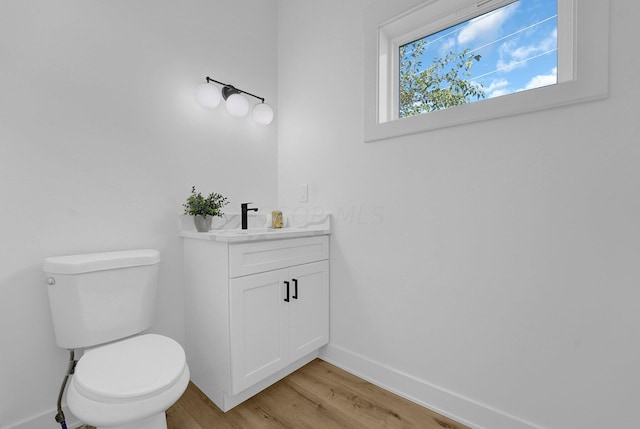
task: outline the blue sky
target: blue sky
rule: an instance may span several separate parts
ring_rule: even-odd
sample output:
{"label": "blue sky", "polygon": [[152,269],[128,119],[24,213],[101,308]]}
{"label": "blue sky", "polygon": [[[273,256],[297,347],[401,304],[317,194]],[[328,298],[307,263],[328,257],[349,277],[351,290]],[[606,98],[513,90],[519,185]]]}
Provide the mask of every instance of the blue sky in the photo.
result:
{"label": "blue sky", "polygon": [[520,0],[514,3],[427,37],[427,47],[423,56],[423,64],[429,65],[434,57],[441,57],[451,50],[458,53],[469,47],[476,54],[481,54],[481,60],[473,64],[471,80],[475,80],[483,84],[487,98],[503,95],[514,92],[557,83],[557,0]]}

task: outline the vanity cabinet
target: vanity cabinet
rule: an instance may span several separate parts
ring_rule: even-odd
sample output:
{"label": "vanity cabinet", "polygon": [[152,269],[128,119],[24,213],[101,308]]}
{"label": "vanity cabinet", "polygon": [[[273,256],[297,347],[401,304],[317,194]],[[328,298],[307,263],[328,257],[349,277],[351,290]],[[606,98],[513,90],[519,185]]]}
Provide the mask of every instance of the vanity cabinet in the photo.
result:
{"label": "vanity cabinet", "polygon": [[319,348],[329,342],[329,243],[327,235],[249,242],[228,243],[202,239],[184,238],[184,253],[186,351],[192,380],[221,410],[226,411],[317,357]]}

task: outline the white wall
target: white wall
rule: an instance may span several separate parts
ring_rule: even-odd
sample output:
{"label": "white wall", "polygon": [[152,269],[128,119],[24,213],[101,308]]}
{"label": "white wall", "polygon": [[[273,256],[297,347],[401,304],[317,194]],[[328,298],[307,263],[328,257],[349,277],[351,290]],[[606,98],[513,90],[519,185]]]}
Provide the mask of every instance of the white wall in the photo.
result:
{"label": "white wall", "polygon": [[[640,386],[640,341],[638,336],[640,291],[640,182],[637,104],[640,95],[635,27],[640,5],[632,0],[612,0],[610,55],[610,97],[606,100],[452,128],[370,144],[363,143],[363,50],[362,17],[369,0],[280,0],[279,5],[279,205],[305,211],[323,207],[336,213],[335,232],[332,238],[331,345],[325,355],[338,364],[467,422],[489,428],[637,428],[636,408]],[[309,183],[309,204],[297,202],[297,185]]]}
{"label": "white wall", "polygon": [[[608,100],[368,144],[362,143],[362,14],[369,0],[279,0],[277,47],[275,1],[87,1],[5,0],[0,3],[0,294],[0,428],[43,415],[49,423],[68,355],[55,346],[40,265],[45,256],[105,249],[155,247],[163,251],[162,279],[155,330],[182,340],[181,249],[175,217],[191,185],[228,194],[234,211],[242,200],[268,207],[278,197],[281,208],[330,209],[336,214],[332,248],[332,357],[368,377],[379,376],[382,368],[454,396],[446,411],[460,415],[472,403],[542,428],[631,428],[640,385],[637,301],[640,185],[637,108],[639,89],[633,17],[640,15],[640,5],[630,0],[612,1],[611,90]],[[207,113],[193,103],[193,88],[207,74],[274,100],[278,89],[278,147],[276,155],[276,127],[258,128],[228,117],[222,109]],[[310,203],[297,203],[297,184],[310,184]],[[389,388],[405,388],[391,376]]]}
{"label": "white wall", "polygon": [[210,113],[195,103],[194,89],[207,75],[267,98],[276,105],[276,0],[99,1],[95,0],[3,0],[0,4],[0,288],[0,427],[6,428],[23,421],[32,421],[22,427],[37,427],[34,418],[45,412],[46,427],[52,427],[57,394],[66,366],[67,352],[55,346],[41,264],[45,256],[94,251],[146,247],[158,248],[162,254],[160,291],[154,330],[182,340],[184,335],[181,284],[182,246],[176,225],[181,206],[193,184],[204,192],[216,191],[227,195],[232,203],[226,211],[237,212],[242,201],[254,201],[257,207],[273,206],[277,193],[276,126],[256,127],[247,119],[231,119],[222,107]]}

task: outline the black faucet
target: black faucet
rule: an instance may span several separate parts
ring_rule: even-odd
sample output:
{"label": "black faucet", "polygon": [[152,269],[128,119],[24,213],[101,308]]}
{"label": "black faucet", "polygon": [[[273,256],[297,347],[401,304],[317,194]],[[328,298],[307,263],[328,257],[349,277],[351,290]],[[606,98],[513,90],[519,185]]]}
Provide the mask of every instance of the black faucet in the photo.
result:
{"label": "black faucet", "polygon": [[248,205],[253,203],[241,203],[242,226],[242,230],[247,229],[247,223],[248,225],[247,216],[249,211],[258,211],[258,208],[248,208]]}

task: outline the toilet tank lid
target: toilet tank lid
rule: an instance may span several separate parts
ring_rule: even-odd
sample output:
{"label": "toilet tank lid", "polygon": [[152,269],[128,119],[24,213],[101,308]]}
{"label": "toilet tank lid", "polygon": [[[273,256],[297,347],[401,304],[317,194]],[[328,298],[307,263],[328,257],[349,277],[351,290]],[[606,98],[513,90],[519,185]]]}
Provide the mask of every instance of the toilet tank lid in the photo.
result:
{"label": "toilet tank lid", "polygon": [[77,274],[105,270],[157,264],[160,260],[160,255],[158,251],[154,249],[139,249],[134,250],[94,253],[53,257],[46,258],[44,262],[43,269],[45,272],[53,274]]}

